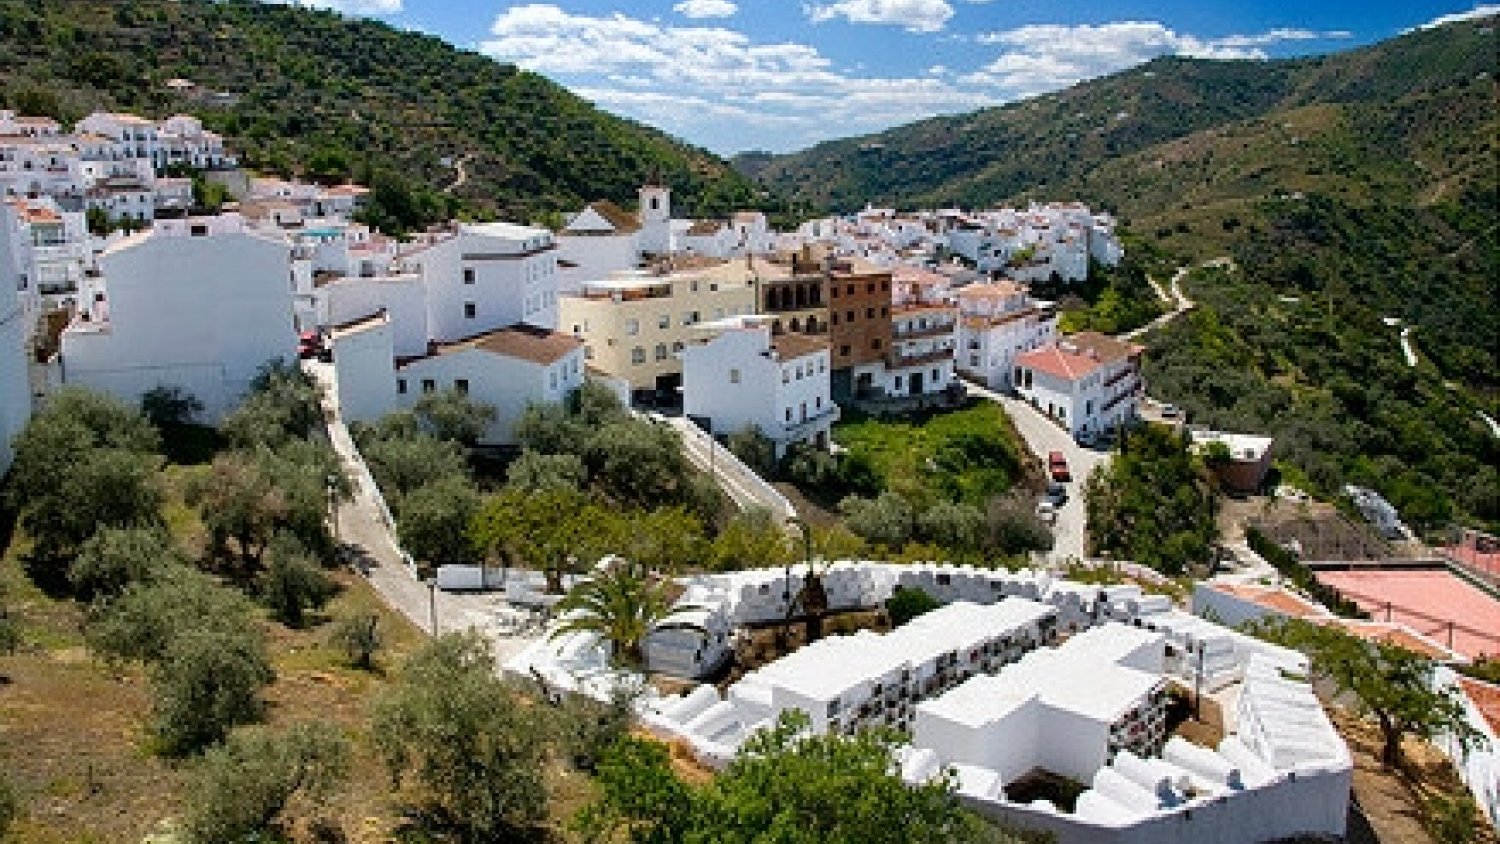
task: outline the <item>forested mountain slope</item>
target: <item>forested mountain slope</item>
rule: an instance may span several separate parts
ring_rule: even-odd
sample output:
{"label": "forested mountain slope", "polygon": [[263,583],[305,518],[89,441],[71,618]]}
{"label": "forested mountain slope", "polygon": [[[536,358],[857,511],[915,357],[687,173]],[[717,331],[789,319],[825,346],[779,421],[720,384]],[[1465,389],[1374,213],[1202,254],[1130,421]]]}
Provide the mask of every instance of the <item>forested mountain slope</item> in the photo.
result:
{"label": "forested mountain slope", "polygon": [[[425,35],[400,31],[385,24],[275,3],[192,0],[0,0],[0,106],[72,119],[99,108],[127,110],[157,118],[188,110],[225,135],[249,167],[322,179],[373,178],[393,216],[407,225],[433,221],[460,209],[524,220],[603,197],[634,204],[637,185],[656,171],[672,184],[685,211],[703,213],[724,212],[753,200],[750,184],[714,156],[639,124],[605,113],[548,80]],[[187,78],[204,90],[237,94],[237,103],[221,109],[168,89],[167,81]],[[469,177],[451,196],[441,191],[454,182],[460,158]]]}

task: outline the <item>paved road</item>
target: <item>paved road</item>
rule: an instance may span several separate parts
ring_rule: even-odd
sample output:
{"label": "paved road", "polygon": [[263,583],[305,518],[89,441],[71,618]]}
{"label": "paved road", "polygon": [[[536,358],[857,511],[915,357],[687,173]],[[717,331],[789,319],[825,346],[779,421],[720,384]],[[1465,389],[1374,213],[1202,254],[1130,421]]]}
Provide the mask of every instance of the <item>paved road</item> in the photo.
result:
{"label": "paved road", "polygon": [[502,634],[496,614],[507,612],[504,598],[494,594],[464,594],[430,590],[425,582],[418,580],[399,547],[379,496],[362,464],[349,432],[338,413],[333,366],[309,361],[303,365],[324,390],[323,402],[330,441],[355,489],[351,499],[337,506],[337,532],[345,553],[389,606],[407,618],[419,629],[431,633],[434,612],[439,632],[471,628],[480,630],[490,640],[498,661],[502,663],[536,639]]}
{"label": "paved road", "polygon": [[724,446],[718,444],[699,427],[683,417],[665,417],[665,422],[677,431],[682,442],[685,456],[702,471],[710,472],[722,490],[742,509],[753,507],[764,507],[784,521],[797,516],[795,508],[786,497],[735,458]]}
{"label": "paved road", "polygon": [[1050,451],[1061,451],[1067,460],[1073,480],[1066,485],[1070,497],[1059,512],[1054,528],[1054,546],[1047,556],[1049,562],[1060,563],[1070,559],[1083,559],[1085,555],[1084,537],[1086,516],[1083,501],[1083,485],[1091,472],[1109,461],[1109,453],[1086,448],[1078,444],[1063,430],[1026,402],[998,393],[973,382],[968,382],[967,386],[970,393],[1000,404],[1015,426],[1031,452],[1038,460],[1045,460]]}

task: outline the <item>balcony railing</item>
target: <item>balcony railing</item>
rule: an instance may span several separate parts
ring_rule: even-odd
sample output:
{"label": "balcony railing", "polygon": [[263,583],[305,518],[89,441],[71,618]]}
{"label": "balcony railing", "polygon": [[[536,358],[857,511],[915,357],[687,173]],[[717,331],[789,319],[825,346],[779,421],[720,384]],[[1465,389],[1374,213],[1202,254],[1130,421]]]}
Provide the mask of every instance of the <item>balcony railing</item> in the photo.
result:
{"label": "balcony railing", "polygon": [[923,328],[894,329],[892,336],[897,340],[926,338],[952,335],[956,328],[956,323],[947,323]]}
{"label": "balcony railing", "polygon": [[904,355],[893,353],[887,356],[887,364],[889,368],[894,369],[912,368],[942,361],[952,361],[954,357],[954,350],[950,348],[912,355]]}

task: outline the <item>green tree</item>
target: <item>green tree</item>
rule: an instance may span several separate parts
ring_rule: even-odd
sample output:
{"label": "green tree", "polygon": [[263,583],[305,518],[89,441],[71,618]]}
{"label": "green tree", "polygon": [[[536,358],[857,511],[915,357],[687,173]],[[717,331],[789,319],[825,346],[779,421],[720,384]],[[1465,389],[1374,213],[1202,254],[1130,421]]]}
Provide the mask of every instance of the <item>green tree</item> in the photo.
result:
{"label": "green tree", "polygon": [[785,527],[777,523],[775,516],[765,508],[755,507],[736,514],[714,538],[711,554],[714,569],[721,571],[749,568],[765,568],[783,565],[797,556]]}
{"label": "green tree", "polygon": [[544,492],[562,490],[580,490],[587,480],[587,471],[581,458],[573,454],[545,454],[527,449],[522,452],[507,469],[507,482],[510,487],[529,492]]}
{"label": "green tree", "polygon": [[1018,555],[1033,551],[1049,551],[1053,545],[1053,533],[1037,515],[1028,496],[1021,491],[997,497],[991,499],[985,510],[985,532],[987,544],[993,549],[1005,555]]}
{"label": "green tree", "polygon": [[644,666],[643,643],[654,624],[669,614],[671,609],[667,582],[654,580],[640,568],[623,561],[617,561],[573,587],[557,605],[560,621],[549,635],[554,638],[574,633],[594,633],[610,644],[613,660],[621,666],[638,668]]}
{"label": "green tree", "polygon": [[481,560],[482,554],[470,535],[469,528],[481,506],[481,497],[471,482],[462,476],[450,475],[430,482],[407,494],[401,501],[397,518],[397,531],[403,546],[416,560],[433,565],[452,564],[472,564]]}
{"label": "green tree", "polygon": [[886,492],[874,499],[866,499],[855,496],[846,497],[840,504],[839,508],[849,529],[872,545],[891,551],[899,550],[912,536],[915,529],[915,511],[906,498],[895,492]]}
{"label": "green tree", "polygon": [[260,635],[251,629],[216,625],[187,628],[169,641],[161,657],[150,669],[153,698],[150,725],[160,749],[171,756],[190,753],[222,741],[232,727],[258,720],[264,709],[258,692],[274,678]]}
{"label": "green tree", "polygon": [[165,426],[180,426],[192,423],[204,409],[203,403],[192,394],[177,386],[159,385],[143,394],[140,403],[142,414],[159,429]]}
{"label": "green tree", "polygon": [[184,565],[188,562],[166,532],[158,528],[105,528],[97,532],[80,547],[78,555],[69,567],[68,577],[76,594],[83,598],[106,599],[117,596],[133,583],[150,581]]}
{"label": "green tree", "polygon": [[515,435],[519,444],[525,449],[542,454],[574,454],[581,458],[590,429],[586,422],[572,414],[565,405],[554,403],[535,403],[527,406],[522,412],[515,426]]}
{"label": "green tree", "polygon": [[471,447],[477,442],[487,429],[498,417],[498,411],[494,406],[473,400],[455,389],[426,394],[416,404],[414,412],[423,429],[439,439],[456,442]]}
{"label": "green tree", "polygon": [[628,527],[622,526],[615,532],[620,540],[616,552],[644,570],[668,573],[680,572],[702,561],[707,552],[708,538],[703,524],[697,516],[680,506],[658,508],[627,516]]}
{"label": "green tree", "polygon": [[582,493],[562,490],[532,494],[508,489],[489,499],[474,518],[471,528],[471,538],[478,547],[492,551],[517,566],[528,566],[544,571],[549,592],[561,593],[564,573],[582,571],[614,548],[616,518],[613,511],[603,507]]}
{"label": "green tree", "polygon": [[312,810],[321,807],[347,777],[350,751],[348,742],[333,726],[306,722],[279,732],[253,728],[235,732],[222,746],[209,749],[189,773],[183,831],[187,840],[196,844],[245,844],[278,839],[285,833],[292,808],[299,803]]}
{"label": "green tree", "polygon": [[307,612],[321,609],[336,593],[338,587],[296,539],[288,534],[282,533],[275,536],[268,545],[266,570],[258,577],[256,590],[261,601],[277,620],[290,627],[300,627],[305,621]]}
{"label": "green tree", "polygon": [[402,497],[423,486],[444,478],[463,478],[468,476],[468,465],[462,448],[457,443],[437,439],[421,432],[414,427],[408,429],[403,424],[406,417],[394,415],[385,418],[378,427],[361,429],[356,436],[360,452],[370,467],[371,473],[392,508],[399,511]]}
{"label": "green tree", "polygon": [[1381,763],[1396,768],[1403,760],[1402,742],[1405,738],[1430,739],[1443,734],[1454,737],[1465,749],[1483,746],[1483,736],[1468,723],[1462,695],[1455,687],[1434,688],[1432,679],[1435,663],[1404,648],[1384,642],[1361,639],[1337,627],[1288,618],[1268,618],[1251,625],[1252,634],[1306,652],[1316,675],[1330,681],[1341,694],[1347,694],[1359,712],[1377,723],[1382,736]]}
{"label": "green tree", "polygon": [[642,507],[651,507],[678,502],[688,470],[677,434],[666,425],[635,419],[625,419],[607,423],[593,432],[588,439],[585,460],[590,469],[593,482],[600,491],[617,503]]}
{"label": "green tree", "polygon": [[1133,560],[1169,574],[1181,574],[1190,565],[1208,563],[1217,534],[1216,513],[1218,493],[1207,469],[1191,451],[1187,438],[1161,425],[1148,425],[1124,435],[1120,454],[1106,467],[1092,474],[1084,486],[1090,545],[1098,552],[1108,552],[1118,559]]}
{"label": "green tree", "polygon": [[985,532],[985,518],[983,513],[973,505],[940,501],[935,503],[917,516],[917,532],[928,541],[957,553],[976,552],[981,547]]}
{"label": "green tree", "polygon": [[476,634],[447,634],[427,644],[406,662],[394,687],[377,699],[372,734],[396,783],[409,778],[421,786],[417,797],[449,818],[467,833],[467,840],[503,840],[527,830],[546,816],[547,794],[543,780],[545,727],[538,723],[535,708],[496,676],[494,660],[486,642]]}
{"label": "green tree", "polygon": [[996,840],[998,834],[959,805],[953,780],[947,776],[910,787],[897,774],[892,754],[901,744],[897,734],[880,730],[863,731],[853,736],[807,734],[805,715],[785,712],[776,724],[750,738],[727,770],[701,789],[688,786],[672,776],[665,746],[633,738],[623,738],[599,764],[601,800],[582,814],[579,825],[594,835],[624,834],[633,842],[700,844],[932,844]]}
{"label": "green tree", "polygon": [[224,418],[221,428],[230,441],[242,447],[262,445],[275,448],[290,440],[304,440],[323,422],[320,389],[294,362],[277,359],[263,365],[252,382],[251,392],[239,406]]}
{"label": "green tree", "polygon": [[725,445],[732,454],[762,478],[771,479],[775,477],[777,472],[777,462],[774,443],[755,425],[727,435]]}
{"label": "green tree", "polygon": [[330,633],[330,644],[340,651],[347,663],[352,667],[367,671],[374,670],[376,656],[382,645],[378,613],[370,612],[361,612],[337,619]]}
{"label": "green tree", "polygon": [[893,627],[900,627],[918,616],[939,608],[941,604],[927,592],[919,588],[907,588],[898,586],[884,604]]}
{"label": "green tree", "polygon": [[581,694],[566,695],[558,705],[555,720],[556,730],[554,737],[559,749],[576,769],[592,774],[596,772],[599,762],[614,744],[629,732],[635,717],[634,704],[642,692],[642,687],[633,686],[622,680],[615,685],[609,699],[601,702]]}

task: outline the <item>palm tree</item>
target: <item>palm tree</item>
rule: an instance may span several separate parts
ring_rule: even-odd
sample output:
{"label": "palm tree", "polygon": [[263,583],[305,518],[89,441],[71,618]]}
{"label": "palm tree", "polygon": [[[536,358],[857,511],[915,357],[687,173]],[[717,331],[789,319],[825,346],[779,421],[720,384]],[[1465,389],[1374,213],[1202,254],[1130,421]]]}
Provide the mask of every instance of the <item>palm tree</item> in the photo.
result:
{"label": "palm tree", "polygon": [[597,572],[594,576],[577,584],[555,607],[562,619],[548,638],[579,632],[596,633],[611,644],[616,662],[629,667],[642,667],[644,663],[643,643],[654,624],[674,611],[667,594],[669,582],[653,580],[628,563],[621,561]]}

